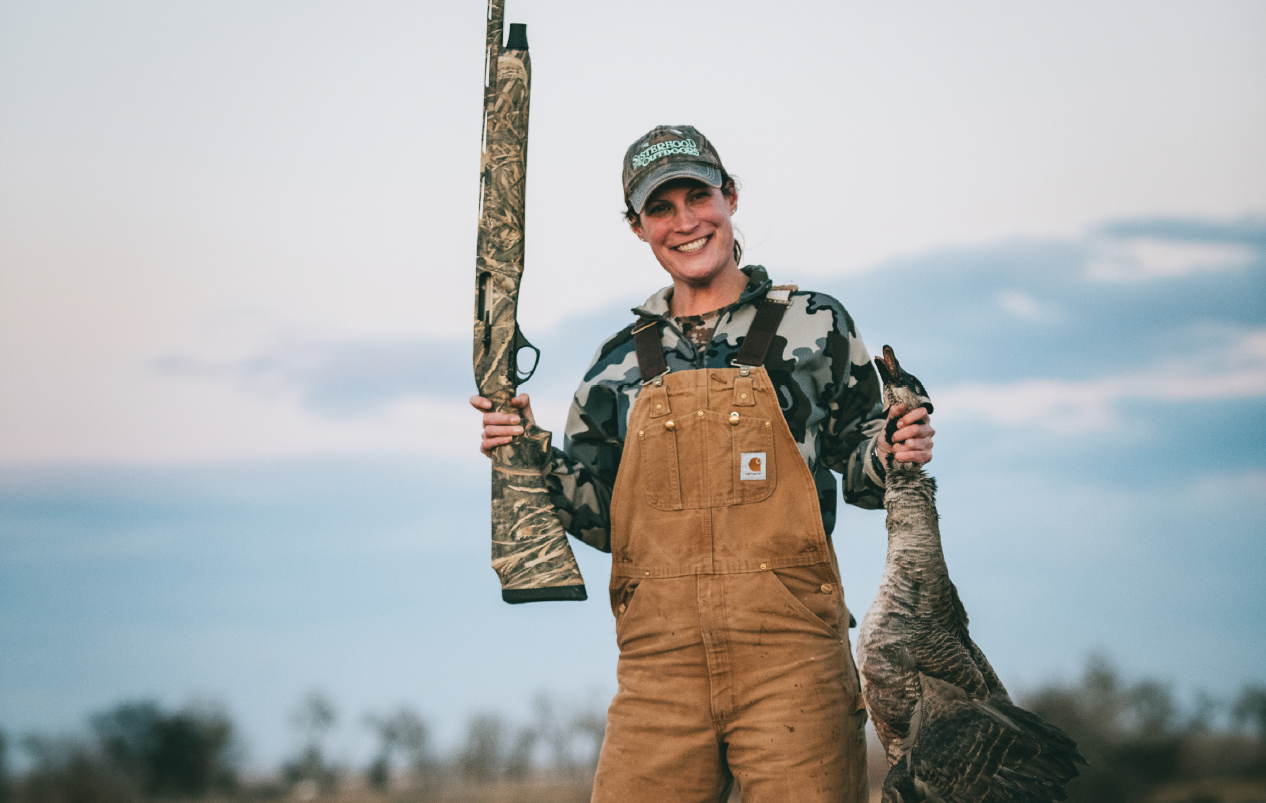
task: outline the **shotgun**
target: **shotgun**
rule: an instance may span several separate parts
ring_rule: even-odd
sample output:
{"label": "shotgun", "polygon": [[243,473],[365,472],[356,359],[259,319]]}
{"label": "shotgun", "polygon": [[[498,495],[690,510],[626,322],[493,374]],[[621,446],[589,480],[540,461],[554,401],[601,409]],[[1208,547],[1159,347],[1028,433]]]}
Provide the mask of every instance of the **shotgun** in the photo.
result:
{"label": "shotgun", "polygon": [[[475,379],[480,395],[491,400],[494,411],[518,413],[510,404],[519,386],[534,374],[541,353],[522,336],[517,323],[517,301],[524,263],[525,184],[530,73],[525,24],[511,24],[508,41],[502,46],[504,0],[488,0],[481,176],[481,202],[476,261],[476,296],[473,350]],[[500,579],[503,600],[509,603],[554,600],[585,600],[586,593],[580,571],[549,495],[544,474],[549,463],[551,434],[524,419],[524,434],[493,451],[491,489],[492,565]],[[526,375],[519,373],[518,356],[524,349],[534,352],[533,365]]]}

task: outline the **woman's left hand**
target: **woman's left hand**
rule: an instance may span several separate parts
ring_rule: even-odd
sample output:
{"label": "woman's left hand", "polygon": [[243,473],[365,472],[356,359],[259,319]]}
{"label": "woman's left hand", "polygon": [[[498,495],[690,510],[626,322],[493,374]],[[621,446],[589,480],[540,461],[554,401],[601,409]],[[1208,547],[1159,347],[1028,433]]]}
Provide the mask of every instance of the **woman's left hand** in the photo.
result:
{"label": "woman's left hand", "polygon": [[878,442],[878,450],[881,460],[891,454],[897,461],[925,464],[931,461],[932,455],[934,430],[930,424],[930,415],[923,406],[907,413],[907,404],[901,403],[892,406],[888,413],[889,421],[898,418],[896,431],[892,434],[892,444],[888,443],[886,438],[881,436]]}

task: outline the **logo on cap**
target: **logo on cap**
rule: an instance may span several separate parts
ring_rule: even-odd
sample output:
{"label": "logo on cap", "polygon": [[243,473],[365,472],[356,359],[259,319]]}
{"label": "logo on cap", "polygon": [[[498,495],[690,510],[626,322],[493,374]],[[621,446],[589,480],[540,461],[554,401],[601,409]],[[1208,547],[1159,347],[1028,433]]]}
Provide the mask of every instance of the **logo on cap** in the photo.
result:
{"label": "logo on cap", "polygon": [[666,140],[650,146],[632,157],[632,168],[638,169],[661,157],[674,154],[684,154],[698,157],[700,153],[697,143],[689,138],[680,140]]}

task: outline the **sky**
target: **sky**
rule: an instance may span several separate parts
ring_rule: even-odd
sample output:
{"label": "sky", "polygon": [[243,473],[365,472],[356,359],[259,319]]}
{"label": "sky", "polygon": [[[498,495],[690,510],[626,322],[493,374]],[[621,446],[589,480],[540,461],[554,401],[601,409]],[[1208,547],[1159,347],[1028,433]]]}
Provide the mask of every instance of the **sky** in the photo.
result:
{"label": "sky", "polygon": [[[240,724],[251,761],[265,767],[296,747],[287,717],[308,690],[323,689],[344,712],[337,750],[363,756],[369,737],[359,717],[408,703],[452,738],[472,710],[524,715],[542,690],[578,706],[601,707],[614,689],[614,629],[602,591],[610,560],[578,544],[589,602],[506,607],[488,563],[487,465],[477,453],[477,416],[467,407],[484,21],[482,2],[0,2],[0,729],[10,733],[69,730],[120,699],[221,700]],[[596,346],[666,277],[621,219],[619,162],[627,145],[657,123],[692,123],[709,136],[742,186],[737,218],[749,263],[844,301],[872,352],[889,342],[936,401],[936,461],[946,554],[978,641],[1006,683],[1017,690],[1075,677],[1091,652],[1109,654],[1125,672],[1226,696],[1266,677],[1266,440],[1257,424],[1266,410],[1266,6],[1254,2],[646,3],[638,5],[509,0],[506,21],[527,23],[533,62],[527,256],[519,319],[544,356],[529,390],[541,423],[559,433],[571,393]],[[847,597],[859,619],[875,592],[885,550],[882,512],[848,510],[835,531]]]}

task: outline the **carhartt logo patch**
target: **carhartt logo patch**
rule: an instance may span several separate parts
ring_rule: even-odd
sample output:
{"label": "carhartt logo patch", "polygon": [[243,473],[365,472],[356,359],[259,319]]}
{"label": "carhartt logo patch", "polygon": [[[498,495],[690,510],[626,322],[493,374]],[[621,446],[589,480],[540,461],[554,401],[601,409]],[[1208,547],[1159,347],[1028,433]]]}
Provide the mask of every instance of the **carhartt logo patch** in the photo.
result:
{"label": "carhartt logo patch", "polygon": [[672,154],[684,154],[696,156],[700,155],[697,144],[690,139],[663,141],[650,146],[634,156],[632,160],[632,165],[635,170],[648,164],[655,159]]}
{"label": "carhartt logo patch", "polygon": [[766,452],[748,452],[741,454],[741,465],[740,480],[763,480],[767,479],[766,468]]}

